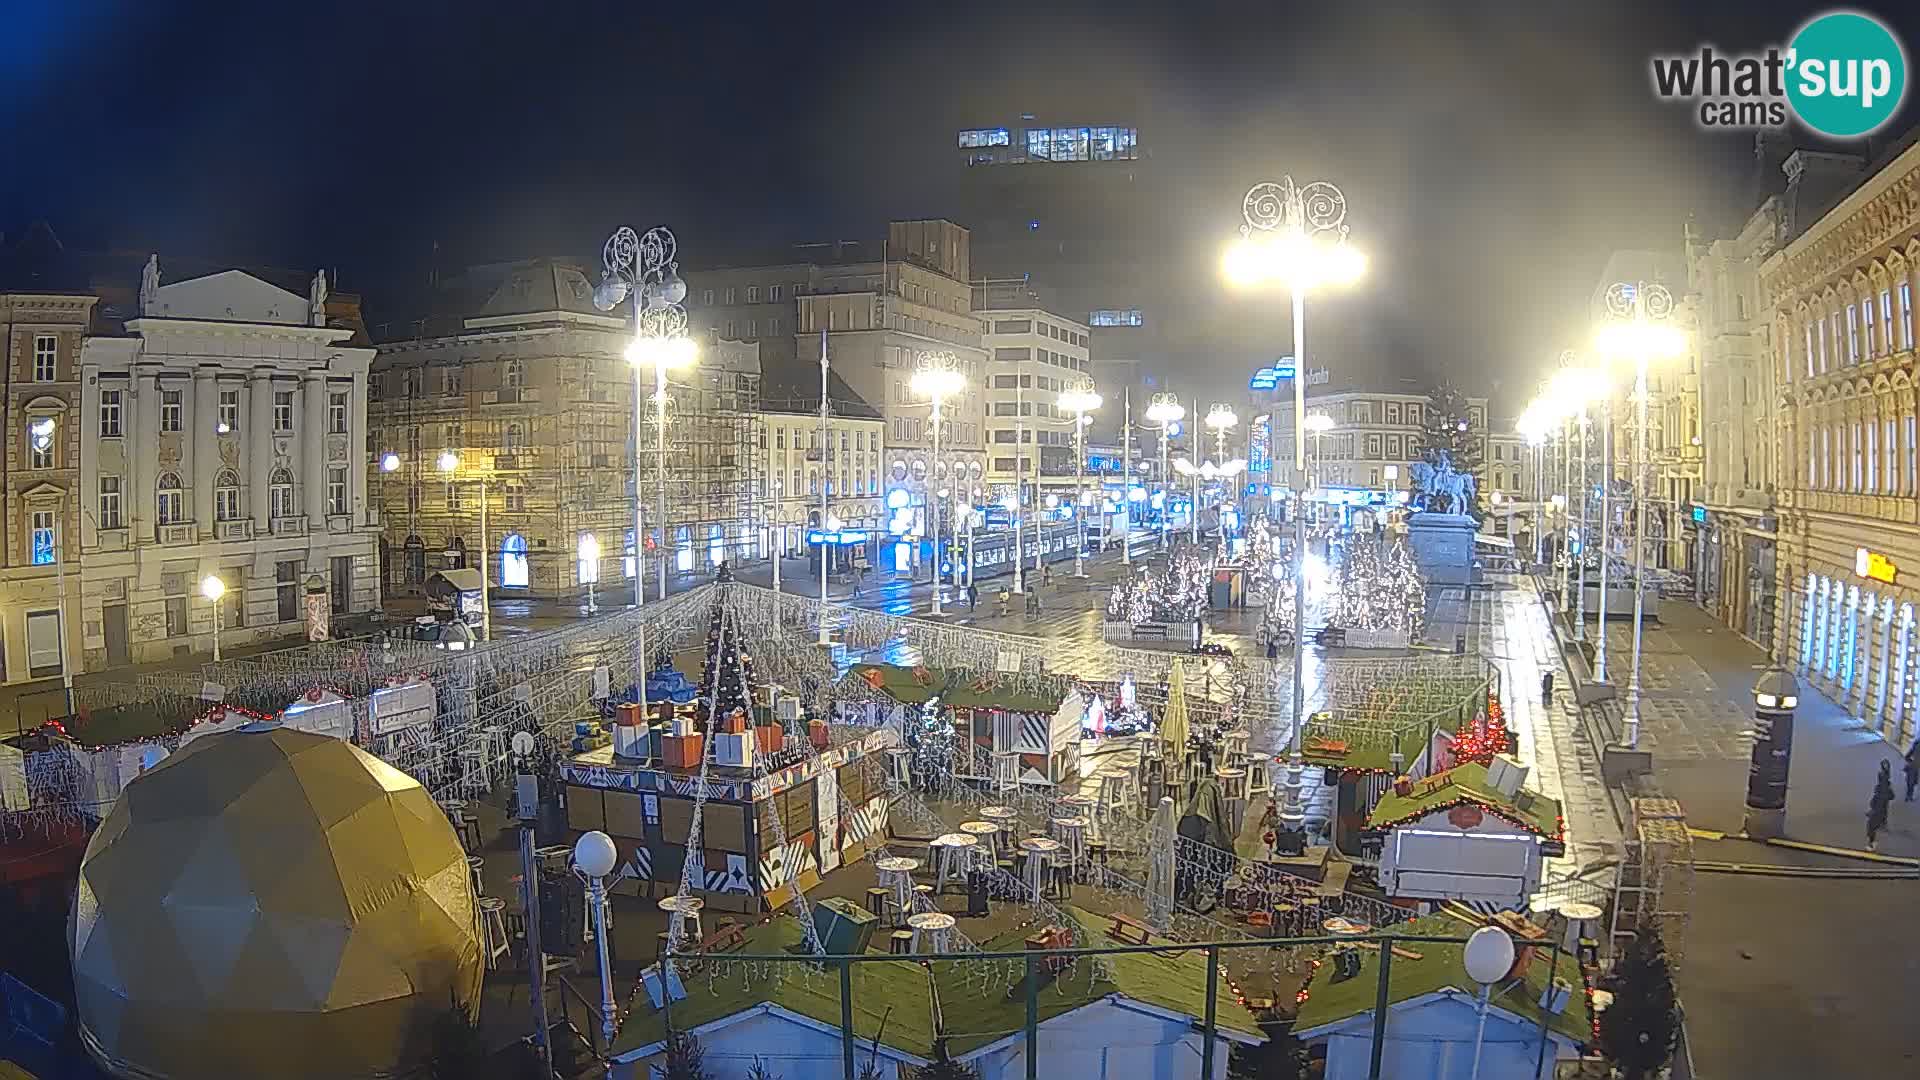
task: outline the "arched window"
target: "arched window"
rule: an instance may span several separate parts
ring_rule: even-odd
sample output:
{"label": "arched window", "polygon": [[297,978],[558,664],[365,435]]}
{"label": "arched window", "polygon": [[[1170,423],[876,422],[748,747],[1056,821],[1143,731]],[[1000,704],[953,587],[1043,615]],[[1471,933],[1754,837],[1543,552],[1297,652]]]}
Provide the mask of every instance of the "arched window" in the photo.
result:
{"label": "arched window", "polygon": [[507,361],[505,366],[503,384],[506,389],[517,390],[523,386],[525,374],[523,363],[517,359]]}
{"label": "arched window", "polygon": [[239,490],[237,474],[233,471],[222,469],[215,478],[215,519],[222,522],[237,520],[240,516]]}
{"label": "arched window", "polygon": [[525,430],[523,425],[517,422],[506,424],[501,444],[504,450],[512,451],[525,446]]}
{"label": "arched window", "polygon": [[184,507],[184,494],[177,474],[170,472],[160,474],[156,486],[156,521],[163,525],[181,523],[187,520]]}
{"label": "arched window", "polygon": [[289,470],[283,467],[275,469],[271,474],[269,486],[270,500],[270,518],[275,519],[283,519],[295,516],[293,484],[293,476]]}
{"label": "arched window", "polygon": [[527,543],[524,537],[516,533],[511,533],[502,538],[500,550],[500,583],[503,588],[527,588],[529,583],[527,555]]}

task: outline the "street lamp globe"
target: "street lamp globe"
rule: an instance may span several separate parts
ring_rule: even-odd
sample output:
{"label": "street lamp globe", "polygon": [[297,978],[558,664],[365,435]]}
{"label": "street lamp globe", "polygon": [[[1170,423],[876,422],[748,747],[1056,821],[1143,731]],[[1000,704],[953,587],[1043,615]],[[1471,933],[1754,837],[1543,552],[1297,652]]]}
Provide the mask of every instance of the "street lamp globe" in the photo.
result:
{"label": "street lamp globe", "polygon": [[676,370],[691,366],[697,361],[698,347],[694,340],[683,335],[665,337],[645,336],[636,337],[626,346],[625,355],[629,363],[638,366],[653,367],[663,370]]}
{"label": "street lamp globe", "polygon": [[459,461],[458,455],[449,449],[441,453],[436,461],[440,471],[450,473],[458,467]]}
{"label": "street lamp globe", "polygon": [[389,452],[383,455],[380,460],[380,468],[382,472],[389,473],[396,471],[400,465],[400,459],[397,454]]}
{"label": "street lamp globe", "polygon": [[596,537],[590,533],[581,534],[578,544],[578,551],[579,559],[583,562],[597,562],[600,555],[600,547]]}
{"label": "street lamp globe", "polygon": [[618,853],[613,841],[605,832],[595,830],[583,833],[574,847],[573,858],[575,867],[588,878],[603,878],[612,872],[617,862]]}
{"label": "street lamp globe", "polygon": [[1155,399],[1145,412],[1146,418],[1157,425],[1166,426],[1182,420],[1186,414],[1185,408],[1176,400],[1172,399],[1172,395],[1156,395]]}
{"label": "street lamp globe", "polygon": [[200,582],[200,589],[202,596],[211,601],[218,601],[226,591],[226,587],[222,579],[215,575],[208,575]]}
{"label": "street lamp globe", "polygon": [[1205,416],[1203,422],[1209,428],[1217,432],[1233,428],[1238,422],[1238,418],[1235,412],[1228,406],[1224,404],[1214,404]]}
{"label": "street lamp globe", "polygon": [[1331,430],[1336,426],[1336,422],[1328,413],[1312,413],[1305,418],[1305,431],[1310,434],[1319,435]]}

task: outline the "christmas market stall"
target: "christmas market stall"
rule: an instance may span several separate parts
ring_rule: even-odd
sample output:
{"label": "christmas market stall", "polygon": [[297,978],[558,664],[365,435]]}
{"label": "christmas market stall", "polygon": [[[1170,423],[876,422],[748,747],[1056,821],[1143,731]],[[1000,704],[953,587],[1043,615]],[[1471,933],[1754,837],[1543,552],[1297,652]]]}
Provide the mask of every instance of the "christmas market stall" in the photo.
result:
{"label": "christmas market stall", "polygon": [[1564,853],[1564,824],[1558,802],[1525,787],[1528,768],[1502,753],[1485,763],[1469,760],[1421,780],[1402,779],[1375,805],[1366,827],[1382,839],[1379,882],[1394,897],[1484,902],[1522,910],[1540,883],[1543,859]]}
{"label": "christmas market stall", "polygon": [[900,714],[905,745],[913,752],[913,769],[948,770],[955,778],[993,783],[997,786],[1055,786],[1078,783],[1082,732],[1089,700],[1064,680],[1048,679],[1039,688],[1025,681],[939,669],[881,664],[859,664],[848,675],[904,707]]}
{"label": "christmas market stall", "polygon": [[[885,751],[900,741],[894,730],[828,724],[773,705],[779,692],[752,684],[752,663],[717,607],[700,683],[704,691],[691,703],[617,703],[609,740],[572,755],[560,764],[569,827],[577,833],[598,829],[612,837],[619,852],[614,891],[652,896],[675,895],[685,875],[691,893],[716,910],[747,912],[781,907],[796,887],[804,891],[845,861],[859,858],[886,827]],[[699,860],[688,873],[687,858]]]}

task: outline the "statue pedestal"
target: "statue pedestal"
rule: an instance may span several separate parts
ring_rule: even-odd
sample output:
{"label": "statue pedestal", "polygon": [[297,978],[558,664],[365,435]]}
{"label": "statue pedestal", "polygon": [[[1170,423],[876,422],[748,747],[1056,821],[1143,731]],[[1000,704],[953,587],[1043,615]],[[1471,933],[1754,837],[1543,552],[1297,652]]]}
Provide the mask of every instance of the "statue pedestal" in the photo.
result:
{"label": "statue pedestal", "polygon": [[1407,522],[1408,538],[1416,563],[1430,585],[1463,585],[1471,583],[1475,522],[1469,515],[1445,514],[1423,511],[1409,515]]}

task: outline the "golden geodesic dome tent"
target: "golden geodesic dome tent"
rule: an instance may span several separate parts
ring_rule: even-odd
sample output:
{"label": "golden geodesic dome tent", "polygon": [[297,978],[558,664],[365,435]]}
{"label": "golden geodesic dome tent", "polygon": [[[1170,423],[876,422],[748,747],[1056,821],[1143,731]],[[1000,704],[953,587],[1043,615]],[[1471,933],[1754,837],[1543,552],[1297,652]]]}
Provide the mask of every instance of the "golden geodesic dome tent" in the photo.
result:
{"label": "golden geodesic dome tent", "polygon": [[69,942],[83,1040],[105,1068],[122,1077],[381,1077],[408,1070],[430,1056],[433,1022],[452,1005],[475,1010],[483,977],[473,892],[465,854],[442,811],[417,781],[348,743],[327,736],[260,724],[195,740],[128,785],[88,845],[81,867]]}

